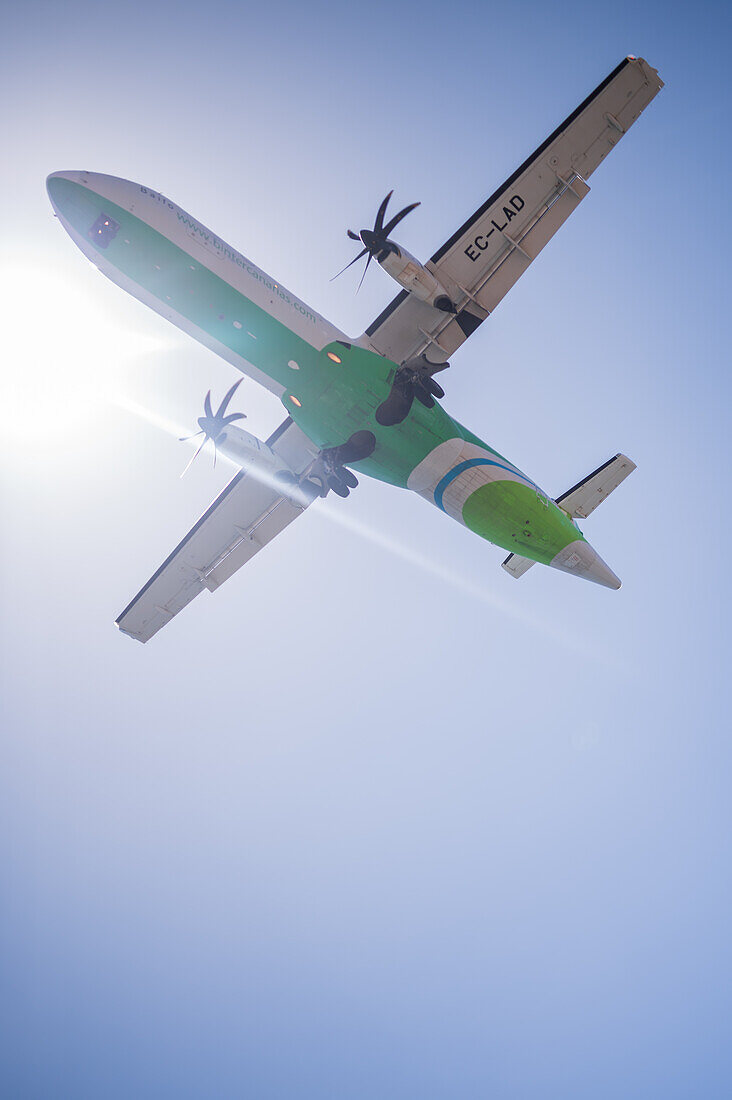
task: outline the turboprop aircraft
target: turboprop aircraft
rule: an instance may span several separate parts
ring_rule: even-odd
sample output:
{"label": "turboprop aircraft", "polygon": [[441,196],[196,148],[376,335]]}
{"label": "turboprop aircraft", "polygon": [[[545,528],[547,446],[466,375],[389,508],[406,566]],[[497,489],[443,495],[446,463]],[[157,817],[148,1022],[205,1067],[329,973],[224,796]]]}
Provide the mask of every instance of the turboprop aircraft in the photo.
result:
{"label": "turboprop aircraft", "polygon": [[232,480],[117,619],[119,630],[144,643],[204,589],[214,591],[316,500],[331,491],[344,498],[358,483],[355,471],[413,491],[480,536],[510,552],[502,567],[518,578],[537,562],[616,590],[621,583],[577,527],[636,466],[620,453],[554,500],[516,466],[451,417],[440,403],[445,391],[435,377],[450,367],[449,358],[476,331],[589,191],[587,180],[663,86],[657,72],[642,59],[628,56],[423,265],[390,237],[416,203],[386,219],[391,192],[380,204],[373,226],[347,235],[364,246],[352,262],[374,259],[403,288],[357,340],[349,337],[160,192],[120,178],[83,171],[55,172],[46,183],[57,218],[81,250],[107,277],[281,398],[287,417],[265,443],[235,424],[244,414],[227,412],[238,381],[214,411],[209,390],[197,434],[241,466]]}

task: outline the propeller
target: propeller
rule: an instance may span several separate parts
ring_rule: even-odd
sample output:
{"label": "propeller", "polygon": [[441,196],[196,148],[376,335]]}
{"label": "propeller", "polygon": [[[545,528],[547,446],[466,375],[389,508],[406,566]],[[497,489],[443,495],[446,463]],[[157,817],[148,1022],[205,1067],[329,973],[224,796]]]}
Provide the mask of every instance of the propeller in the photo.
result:
{"label": "propeller", "polygon": [[204,401],[204,416],[198,418],[199,432],[187,437],[181,437],[179,441],[188,441],[202,435],[203,439],[181,475],[182,478],[200,453],[207,442],[211,440],[214,445],[214,468],[216,464],[217,450],[217,441],[227,426],[235,421],[246,418],[246,413],[235,413],[226,415],[226,410],[232,397],[243,379],[239,378],[228,390],[216,412],[212,410],[211,393],[209,389]]}
{"label": "propeller", "polygon": [[428,409],[435,405],[435,398],[444,398],[444,390],[431,376],[450,367],[449,362],[431,363],[424,355],[408,360],[396,372],[389,395],[376,411],[376,421],[383,426],[391,426],[401,423],[409,413],[415,398]]}
{"label": "propeller", "polygon": [[357,289],[360,289],[372,258],[376,257],[379,262],[383,262],[391,252],[399,253],[399,246],[389,239],[389,235],[404,217],[418,206],[420,202],[412,203],[404,208],[384,226],[384,219],[388,203],[393,193],[393,189],[386,195],[378,209],[373,229],[362,229],[359,234],[348,228],[347,235],[351,240],[363,242],[364,247],[360,253],[332,278],[337,277],[364,256],[368,254],[368,258]]}
{"label": "propeller", "polygon": [[369,457],[375,449],[376,439],[373,433],[367,430],[355,431],[344,444],[322,450],[305,474],[299,477],[285,473],[278,476],[280,480],[310,494],[310,499],[317,495],[325,497],[330,489],[341,497],[347,497],[352,489],[358,486],[358,480],[351,470],[347,469],[345,463],[355,463]]}
{"label": "propeller", "polygon": [[351,489],[358,486],[358,480],[351,470],[347,469],[346,465],[357,462],[369,457],[375,449],[376,441],[374,434],[367,430],[361,430],[353,433],[345,443],[322,451],[316,465],[308,476],[321,486],[321,496],[327,495],[328,488],[341,497],[347,497]]}

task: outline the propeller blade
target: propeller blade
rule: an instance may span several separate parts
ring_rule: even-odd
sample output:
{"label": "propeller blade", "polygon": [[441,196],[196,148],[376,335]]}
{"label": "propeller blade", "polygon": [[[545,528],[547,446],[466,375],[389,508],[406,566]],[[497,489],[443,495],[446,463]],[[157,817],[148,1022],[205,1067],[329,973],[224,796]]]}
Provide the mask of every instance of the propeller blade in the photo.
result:
{"label": "propeller blade", "polygon": [[235,414],[230,414],[222,419],[222,425],[225,426],[238,420],[246,418],[246,414],[240,413],[233,413]]}
{"label": "propeller blade", "polygon": [[328,486],[338,495],[344,498],[349,495],[350,491],[347,485],[335,474],[330,474],[327,478]]}
{"label": "propeller blade", "polygon": [[[382,235],[383,221],[388,203],[393,193],[392,189],[383,200],[378,210],[373,228],[373,232],[378,235]],[[385,233],[383,235],[389,235]]]}
{"label": "propeller blade", "polygon": [[329,280],[332,281],[336,278],[365,255],[369,252],[368,248],[364,248],[359,254],[334,276]]}
{"label": "propeller blade", "polygon": [[205,445],[207,441],[207,435],[201,443],[188,463],[180,476],[182,479],[190,467]]}
{"label": "propeller blade", "polygon": [[213,419],[213,413],[211,403],[211,391],[209,390],[205,398],[204,403],[204,408],[206,416]]}
{"label": "propeller blade", "polygon": [[357,289],[357,294],[360,289],[363,282],[370,263],[373,257],[373,253],[369,252],[368,258]]}
{"label": "propeller blade", "polygon": [[191,435],[187,437],[179,437],[178,441],[183,441],[181,442],[189,441],[204,433],[203,430],[198,432]]}
{"label": "propeller blade", "polygon": [[354,488],[358,486],[358,480],[354,474],[350,470],[345,467],[341,467],[339,470],[339,478],[350,488]]}
{"label": "propeller blade", "polygon": [[338,466],[342,466],[347,463],[354,463],[370,457],[375,450],[376,442],[374,434],[366,428],[356,432],[344,443],[335,448],[333,455],[333,461]]}
{"label": "propeller blade", "polygon": [[378,408],[375,415],[377,422],[383,426],[393,426],[402,422],[409,414],[413,401],[413,391],[406,393],[396,386],[392,386],[392,390],[387,398]]}
{"label": "propeller blade", "polygon": [[390,220],[390,222],[383,228],[382,235],[387,238],[399,222],[409,213],[422,203],[417,202],[407,206]]}
{"label": "propeller blade", "polygon": [[230,401],[237,388],[241,383],[242,379],[240,377],[229,389],[223,399],[215,415],[216,419],[223,417]]}
{"label": "propeller blade", "polygon": [[360,241],[360,236],[349,228],[347,231],[347,236],[351,239],[356,241]]}

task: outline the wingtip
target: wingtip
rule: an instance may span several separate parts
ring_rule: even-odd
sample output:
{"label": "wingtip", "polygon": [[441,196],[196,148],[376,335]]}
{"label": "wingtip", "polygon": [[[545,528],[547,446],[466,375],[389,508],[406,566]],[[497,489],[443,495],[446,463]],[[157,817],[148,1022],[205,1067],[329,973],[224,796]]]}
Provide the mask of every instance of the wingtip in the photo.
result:
{"label": "wingtip", "polygon": [[133,633],[125,629],[121,625],[121,618],[114,621],[114,624],[120,633],[144,645],[146,640]]}

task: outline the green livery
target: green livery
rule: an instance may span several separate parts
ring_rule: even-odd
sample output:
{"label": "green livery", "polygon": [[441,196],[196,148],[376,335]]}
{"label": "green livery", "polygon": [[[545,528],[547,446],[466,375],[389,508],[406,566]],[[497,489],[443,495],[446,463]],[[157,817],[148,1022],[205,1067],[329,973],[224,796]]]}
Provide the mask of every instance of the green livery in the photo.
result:
{"label": "green livery", "polygon": [[587,180],[664,84],[642,58],[627,57],[424,265],[392,239],[393,228],[418,204],[410,204],[384,224],[391,191],[382,202],[372,228],[347,234],[365,247],[352,262],[374,259],[403,289],[358,339],[349,337],[161,193],[117,177],[85,172],[56,172],[46,183],[56,215],[77,245],[106,276],[278,396],[288,418],[266,444],[233,425],[243,414],[224,415],[236,383],[214,414],[209,392],[198,434],[237,460],[242,469],[117,620],[121,629],[144,642],[205,587],[212,591],[319,496],[331,490],[344,497],[358,483],[353,471],[416,493],[476,534],[510,552],[502,566],[516,578],[537,562],[613,589],[621,583],[576,526],[636,467],[625,455],[617,455],[554,500],[516,466],[451,417],[440,402],[445,392],[434,376],[450,366],[449,359],[480,326],[590,191]]}
{"label": "green livery", "polygon": [[119,229],[104,251],[104,259],[149,296],[180,311],[199,328],[285,387],[282,402],[289,416],[320,449],[339,446],[355,432],[367,428],[377,437],[373,456],[351,464],[358,472],[406,489],[411,474],[439,445],[458,438],[478,446],[504,470],[520,480],[499,480],[483,485],[469,496],[463,507],[463,521],[472,531],[499,546],[546,564],[570,543],[584,537],[572,520],[516,467],[452,418],[438,403],[430,409],[415,401],[406,420],[396,427],[381,427],[374,414],[388,395],[399,365],[346,340],[330,342],[318,349],[299,336],[273,313],[261,308],[207,267],[192,263],[190,254],[137,216],[82,185],[56,176],[49,180],[51,199],[77,234],[84,237],[103,212],[119,223]]}

